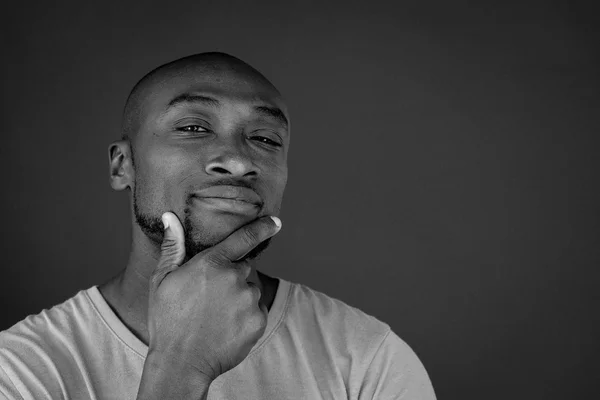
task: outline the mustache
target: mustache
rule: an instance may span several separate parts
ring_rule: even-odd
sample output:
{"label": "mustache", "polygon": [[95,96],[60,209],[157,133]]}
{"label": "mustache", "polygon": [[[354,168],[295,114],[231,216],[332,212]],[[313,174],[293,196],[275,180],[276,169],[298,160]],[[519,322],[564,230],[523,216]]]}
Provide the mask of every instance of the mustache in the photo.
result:
{"label": "mustache", "polygon": [[222,179],[215,180],[207,183],[203,183],[200,187],[195,187],[193,191],[201,190],[209,187],[216,186],[226,185],[244,187],[256,191],[255,187],[246,181],[240,179],[230,178],[220,178]]}

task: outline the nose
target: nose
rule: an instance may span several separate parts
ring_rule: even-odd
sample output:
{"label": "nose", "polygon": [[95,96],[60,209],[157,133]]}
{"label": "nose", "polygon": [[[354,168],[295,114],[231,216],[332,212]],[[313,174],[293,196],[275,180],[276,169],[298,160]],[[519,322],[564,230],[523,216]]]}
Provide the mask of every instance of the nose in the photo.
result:
{"label": "nose", "polygon": [[206,172],[210,175],[227,175],[228,177],[251,178],[258,176],[258,170],[254,165],[249,157],[239,152],[227,151],[213,158],[206,166]]}

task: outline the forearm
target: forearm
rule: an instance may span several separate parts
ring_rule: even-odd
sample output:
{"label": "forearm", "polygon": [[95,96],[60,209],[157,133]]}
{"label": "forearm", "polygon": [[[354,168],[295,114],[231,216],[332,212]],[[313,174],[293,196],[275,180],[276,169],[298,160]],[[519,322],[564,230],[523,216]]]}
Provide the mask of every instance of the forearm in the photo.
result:
{"label": "forearm", "polygon": [[208,378],[194,370],[185,364],[176,361],[178,360],[168,361],[160,354],[149,352],[145,362],[141,380],[137,396],[137,400],[152,400],[156,399],[183,400],[201,400],[207,398],[208,389],[211,382]]}

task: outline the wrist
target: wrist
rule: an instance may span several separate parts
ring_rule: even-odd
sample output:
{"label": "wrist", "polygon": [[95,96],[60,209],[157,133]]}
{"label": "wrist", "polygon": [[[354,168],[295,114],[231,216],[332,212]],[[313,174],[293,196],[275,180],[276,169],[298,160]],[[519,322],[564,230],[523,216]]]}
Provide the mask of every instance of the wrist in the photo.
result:
{"label": "wrist", "polygon": [[169,357],[164,354],[154,350],[149,350],[145,362],[139,389],[138,394],[138,399],[205,399],[208,392],[208,389],[213,379],[196,368],[187,363],[180,357]]}

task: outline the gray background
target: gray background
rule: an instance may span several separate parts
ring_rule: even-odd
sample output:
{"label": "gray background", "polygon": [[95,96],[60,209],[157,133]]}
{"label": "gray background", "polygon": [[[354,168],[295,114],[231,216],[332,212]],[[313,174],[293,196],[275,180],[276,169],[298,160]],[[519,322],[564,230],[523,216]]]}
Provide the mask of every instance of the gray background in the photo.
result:
{"label": "gray background", "polygon": [[2,44],[2,278],[0,282],[0,329],[6,329],[29,314],[36,313],[114,275],[126,264],[130,235],[127,192],[112,192],[108,184],[108,143],[119,138],[119,119],[128,91],[141,76],[158,65],[192,53],[214,50],[234,54],[262,71],[286,95],[292,114],[290,173],[282,213],[283,229],[263,259],[265,272],[321,290],[386,321],[416,351],[427,368],[439,399],[576,398],[596,387],[599,326],[598,174],[597,147],[599,92],[598,22],[590,6],[569,2],[487,6],[442,2],[411,6],[340,2],[250,2],[197,1],[113,6],[88,4],[75,6],[23,3],[22,8],[4,9]]}

